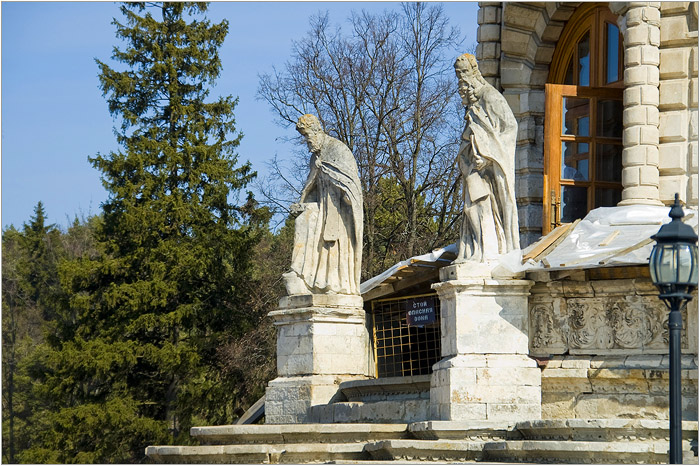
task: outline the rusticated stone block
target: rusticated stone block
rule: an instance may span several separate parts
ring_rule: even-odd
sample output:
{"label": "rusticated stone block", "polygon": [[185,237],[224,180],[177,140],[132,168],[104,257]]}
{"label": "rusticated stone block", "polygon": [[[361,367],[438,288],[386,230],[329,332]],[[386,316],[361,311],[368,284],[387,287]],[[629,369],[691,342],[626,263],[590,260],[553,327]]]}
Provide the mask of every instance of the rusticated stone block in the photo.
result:
{"label": "rusticated stone block", "polygon": [[659,198],[664,201],[671,201],[674,199],[675,193],[679,193],[680,200],[683,202],[687,202],[686,195],[687,191],[688,177],[684,175],[666,175],[659,178]]}
{"label": "rusticated stone block", "polygon": [[659,128],[659,136],[661,142],[674,142],[687,141],[688,135],[688,114],[684,111],[667,111],[660,113]]}
{"label": "rusticated stone block", "polygon": [[678,175],[685,174],[688,166],[687,155],[687,145],[683,143],[668,143],[666,144],[661,144],[659,148],[660,157],[659,158],[659,172],[665,175]]}
{"label": "rusticated stone block", "polygon": [[686,79],[663,80],[660,85],[660,99],[659,106],[661,110],[684,109],[688,107],[689,87],[689,81]]}
{"label": "rusticated stone block", "polygon": [[666,16],[661,18],[660,35],[661,44],[666,47],[697,43],[697,37],[693,38],[689,36],[688,22],[686,17],[684,16]]}
{"label": "rusticated stone block", "polygon": [[689,57],[690,48],[671,48],[660,50],[660,62],[659,69],[661,79],[670,79],[687,78],[690,66]]}

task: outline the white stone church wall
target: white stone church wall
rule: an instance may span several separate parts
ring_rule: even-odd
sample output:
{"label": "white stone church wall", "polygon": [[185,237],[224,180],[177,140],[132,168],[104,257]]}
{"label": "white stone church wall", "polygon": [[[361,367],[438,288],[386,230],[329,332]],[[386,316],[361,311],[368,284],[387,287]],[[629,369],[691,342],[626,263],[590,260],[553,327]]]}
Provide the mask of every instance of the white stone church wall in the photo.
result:
{"label": "white stone church wall", "polygon": [[659,86],[659,128],[660,132],[659,161],[659,188],[661,200],[667,204],[673,201],[674,193],[679,192],[682,200],[693,205],[698,205],[698,2],[661,2]]}

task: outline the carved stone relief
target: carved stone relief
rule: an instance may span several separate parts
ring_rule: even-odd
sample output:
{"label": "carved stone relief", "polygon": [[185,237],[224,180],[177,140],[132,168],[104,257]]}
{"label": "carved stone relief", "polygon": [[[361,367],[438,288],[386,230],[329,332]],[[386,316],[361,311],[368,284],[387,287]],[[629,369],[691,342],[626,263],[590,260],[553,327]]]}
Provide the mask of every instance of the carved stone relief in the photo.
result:
{"label": "carved stone relief", "polygon": [[555,313],[553,303],[537,303],[530,307],[530,332],[532,336],[530,343],[530,347],[535,355],[544,353],[555,352],[566,348],[565,339],[562,334],[562,328],[560,319],[555,319]]}
{"label": "carved stone relief", "polygon": [[[658,298],[654,296],[633,295],[627,296],[614,296],[575,298],[562,298],[562,316],[559,316],[551,302],[545,302],[534,295],[530,302],[530,349],[533,355],[572,353],[587,354],[628,351],[660,353],[668,350],[668,331],[667,327],[668,311]],[[682,348],[688,348],[688,313],[686,308],[683,312]]]}
{"label": "carved stone relief", "polygon": [[585,349],[599,348],[604,349],[612,348],[613,342],[612,329],[606,325],[605,318],[606,313],[603,300],[600,298],[576,298],[567,300],[567,308],[570,328],[569,343],[570,348]]}

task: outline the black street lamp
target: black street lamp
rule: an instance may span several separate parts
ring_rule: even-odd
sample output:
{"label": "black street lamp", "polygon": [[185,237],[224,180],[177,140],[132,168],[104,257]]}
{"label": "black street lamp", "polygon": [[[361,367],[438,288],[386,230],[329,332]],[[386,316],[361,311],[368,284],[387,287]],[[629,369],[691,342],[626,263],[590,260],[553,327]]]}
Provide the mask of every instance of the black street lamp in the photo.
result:
{"label": "black street lamp", "polygon": [[669,215],[673,221],[662,226],[657,234],[652,237],[656,242],[651,254],[649,263],[651,279],[660,291],[660,297],[670,310],[668,322],[669,334],[670,443],[670,464],[682,464],[681,427],[681,339],[682,321],[681,310],[692,297],[692,293],[698,285],[698,252],[697,245],[698,237],[692,228],[681,221],[684,214],[677,193]]}

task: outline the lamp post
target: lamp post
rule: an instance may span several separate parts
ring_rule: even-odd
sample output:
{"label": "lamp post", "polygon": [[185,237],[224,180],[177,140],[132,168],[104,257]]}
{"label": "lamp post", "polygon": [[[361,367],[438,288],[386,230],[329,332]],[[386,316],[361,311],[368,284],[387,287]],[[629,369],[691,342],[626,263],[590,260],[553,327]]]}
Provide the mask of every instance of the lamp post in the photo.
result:
{"label": "lamp post", "polygon": [[670,411],[670,448],[669,452],[671,464],[682,464],[681,429],[681,339],[682,321],[681,310],[692,297],[692,293],[698,284],[698,252],[697,245],[698,237],[692,228],[681,221],[684,213],[679,200],[677,193],[669,215],[673,221],[662,226],[657,234],[652,237],[656,242],[651,254],[649,263],[652,282],[661,291],[659,296],[670,310],[668,322],[669,334],[669,371]]}

